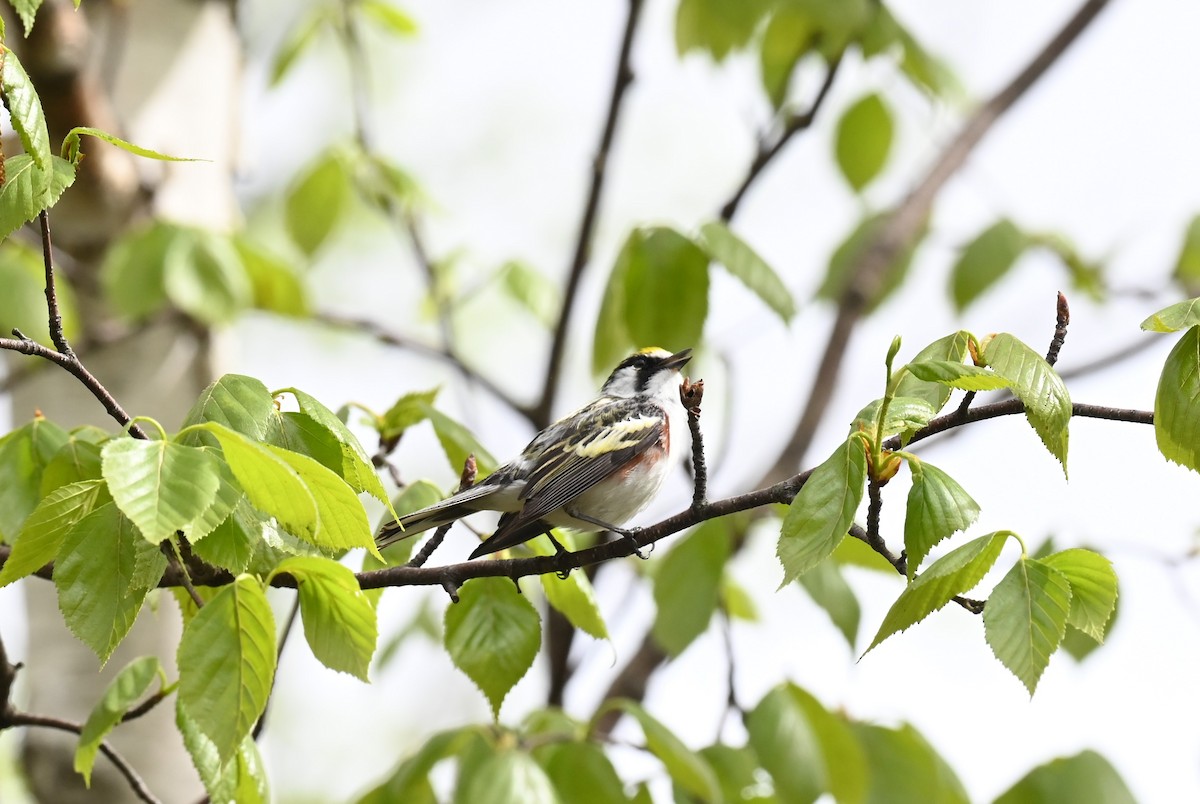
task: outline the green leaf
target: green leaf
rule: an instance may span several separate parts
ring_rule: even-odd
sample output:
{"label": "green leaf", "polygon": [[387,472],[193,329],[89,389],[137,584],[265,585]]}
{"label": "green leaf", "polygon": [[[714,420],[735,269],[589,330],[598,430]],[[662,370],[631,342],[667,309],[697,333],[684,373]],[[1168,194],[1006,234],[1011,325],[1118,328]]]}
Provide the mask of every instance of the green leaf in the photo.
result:
{"label": "green leaf", "polygon": [[311,312],[307,288],[302,277],[293,264],[240,237],[235,237],[233,243],[252,289],[252,303],[255,308],[269,311],[280,315],[303,318]]}
{"label": "green leaf", "polygon": [[1032,696],[1050,658],[1063,639],[1071,603],[1072,589],[1065,575],[1041,561],[1022,556],[990,594],[983,613],[986,640],[996,656],[1025,686]]}
{"label": "green leaf", "polygon": [[243,738],[235,756],[223,761],[214,742],[201,732],[195,723],[177,701],[176,714],[176,725],[208,794],[211,804],[267,804],[270,800],[265,764],[252,737]]}
{"label": "green leaf", "polygon": [[912,376],[921,381],[941,384],[949,388],[971,391],[983,391],[996,390],[1011,386],[1011,381],[985,368],[954,361],[926,360],[926,361],[908,363],[906,367]]}
{"label": "green leaf", "polygon": [[1173,278],[1182,285],[1185,291],[1190,294],[1200,291],[1200,214],[1190,221],[1185,231],[1184,240],[1173,273]]}
{"label": "green leaf", "polygon": [[[597,639],[609,639],[607,627],[595,595],[593,587],[585,572],[572,572],[564,579],[555,574],[542,574],[540,579],[544,593],[549,604],[565,616],[572,625]],[[555,551],[547,539],[540,537],[527,543],[535,555],[553,555]],[[569,549],[574,548],[567,534],[560,533],[555,537]]]}
{"label": "green leaf", "polygon": [[727,803],[742,802],[746,804],[779,804],[780,800],[775,796],[766,792],[757,756],[749,746],[737,747],[721,744],[714,744],[701,749],[700,755],[713,769],[718,779],[723,799]]}
{"label": "green leaf", "polygon": [[[36,13],[44,0],[14,0],[11,4],[18,14],[22,21],[24,28],[24,34],[27,38],[32,30],[34,23]],[[4,29],[4,23],[0,19],[0,39],[3,39]],[[76,8],[78,8],[78,2],[76,2]]]}
{"label": "green leaf", "polygon": [[367,18],[371,20],[383,31],[399,37],[406,37],[416,34],[418,30],[416,21],[387,0],[359,0],[355,7]]}
{"label": "green leaf", "polygon": [[909,370],[901,378],[896,387],[896,396],[923,398],[939,411],[944,407],[951,394],[951,389],[947,386],[922,380],[911,373],[912,365],[933,361],[949,361],[961,364],[968,354],[969,333],[960,331],[935,340],[916,354],[908,365]]}
{"label": "green leaf", "polygon": [[598,375],[606,374],[635,348],[633,338],[626,325],[624,305],[626,278],[637,246],[633,244],[634,237],[641,237],[639,230],[635,230],[626,241],[609,275],[597,317],[592,342],[592,373]]}
{"label": "green leaf", "polygon": [[1073,756],[1056,759],[1035,768],[995,800],[995,804],[1058,804],[1062,802],[1087,802],[1091,804],[1135,804],[1136,800],[1118,773],[1104,757],[1090,749]]}
{"label": "green leaf", "polygon": [[209,564],[226,569],[235,574],[239,574],[248,570],[256,548],[261,546],[261,520],[243,495],[230,514],[211,531],[203,540],[192,545],[193,552]]}
{"label": "green leaf", "polygon": [[1200,323],[1200,298],[1194,298],[1173,304],[1155,313],[1143,321],[1140,326],[1142,330],[1156,332],[1174,332],[1191,328]]}
{"label": "green leaf", "polygon": [[472,739],[477,737],[474,726],[438,732],[428,739],[415,754],[405,759],[391,774],[386,781],[369,792],[358,800],[357,804],[397,804],[410,802],[436,804],[436,800],[428,783],[429,771],[441,760],[459,754]]}
{"label": "green leaf", "polygon": [[706,52],[716,61],[720,62],[732,51],[746,46],[769,6],[765,0],[739,0],[733,3],[722,0],[681,0],[677,8],[675,24],[675,40],[678,53],[682,56],[692,50],[701,50]]}
{"label": "green leaf", "polygon": [[708,310],[708,255],[690,240],[672,229],[657,227],[632,232],[617,260],[627,263],[621,271],[624,275],[624,297],[622,302],[625,325],[636,346],[659,346],[673,351],[693,346],[700,342]]}
{"label": "green leaf", "polygon": [[779,276],[752,248],[729,229],[724,223],[715,221],[704,224],[696,243],[706,251],[710,259],[721,264],[753,292],[786,323],[796,314],[796,306],[791,294]]}
{"label": "green leaf", "polygon": [[[48,172],[51,166],[52,154],[45,115],[37,92],[16,54],[5,46],[0,53],[0,90],[3,94],[4,104],[9,113],[9,120],[19,136],[24,151],[40,171]],[[32,25],[32,14],[25,20],[27,34]],[[10,174],[5,181],[12,179]]]}
{"label": "green leaf", "polygon": [[313,459],[293,452],[266,445],[266,449],[289,466],[303,483],[315,501],[318,516],[316,526],[311,532],[305,531],[294,534],[318,547],[336,551],[363,546],[371,552],[377,554],[373,535],[364,508],[352,489],[342,479]]}
{"label": "green leaf", "polygon": [[549,329],[555,325],[562,302],[558,286],[543,275],[524,263],[517,261],[509,261],[500,270],[501,285],[505,292],[531,314],[544,326]]}
{"label": "green leaf", "polygon": [[[885,216],[877,214],[864,218],[831,255],[826,275],[816,294],[817,298],[837,303],[845,294],[861,261],[874,241],[880,227],[885,221]],[[874,295],[867,300],[867,313],[872,312],[898,288],[908,271],[917,243],[915,242],[897,257],[886,269],[882,280],[874,290]]]}
{"label": "green leaf", "polygon": [[277,86],[290,71],[300,56],[304,54],[316,39],[319,32],[335,18],[330,7],[314,6],[289,30],[272,62],[269,83],[272,87]]}
{"label": "green leaf", "polygon": [[80,126],[70,130],[65,138],[61,149],[63,158],[77,165],[83,154],[80,147],[80,137],[85,135],[94,137],[134,155],[160,161],[185,162],[206,161],[208,160],[171,156],[136,145],[109,133],[92,127]]}
{"label": "green leaf", "polygon": [[658,644],[672,657],[678,656],[698,637],[706,631],[718,603],[720,585],[726,564],[730,556],[732,535],[725,520],[715,519],[707,521],[675,543],[655,571],[653,592],[657,611],[651,633]]}
{"label": "green leaf", "polygon": [[375,650],[378,635],[375,609],[359,586],[352,571],[335,561],[320,557],[292,557],[280,563],[271,576],[286,573],[296,579],[305,636],[315,656],[330,669],[347,673],[367,682],[370,663]]}
{"label": "green leaf", "polygon": [[165,255],[163,286],[166,296],[173,305],[198,321],[209,324],[228,324],[237,314],[250,307],[253,299],[253,289],[239,254],[228,237],[198,230],[182,230],[181,234],[173,239]]}
{"label": "green leaf", "polygon": [[747,622],[756,622],[761,619],[753,598],[745,587],[736,580],[727,570],[722,577],[719,592],[722,611],[729,617]]}
{"label": "green leaf", "polygon": [[55,558],[69,530],[96,507],[98,501],[108,501],[103,484],[97,480],[74,483],[59,487],[43,498],[25,522],[9,556],[0,569],[0,588],[36,571]]}
{"label": "green leaf", "polygon": [[[0,286],[5,290],[0,296],[0,320],[3,324],[2,332],[6,338],[13,328],[19,329],[25,336],[44,344],[51,344],[45,294],[45,270],[42,252],[10,238],[0,248]],[[69,340],[74,340],[79,333],[79,315],[73,287],[59,274],[56,284],[59,309],[63,321],[64,335]]]}
{"label": "green leaf", "polygon": [[909,583],[887,613],[867,652],[895,633],[905,630],[946,605],[954,596],[968,592],[978,584],[994,564],[1008,536],[1007,532],[1002,531],[974,539],[940,558]]}
{"label": "green leaf", "polygon": [[622,710],[637,720],[644,734],[647,749],[662,762],[671,779],[686,791],[708,802],[718,801],[720,797],[719,786],[714,772],[701,757],[691,750],[672,732],[647,712],[641,705],[626,699],[616,699],[609,702],[600,710],[601,714],[609,708]]}
{"label": "green leaf", "polygon": [[202,449],[165,441],[152,441],[130,438],[119,438],[109,442],[102,450],[102,469],[109,491],[118,507],[138,528],[145,539],[153,544],[158,544],[188,526],[213,505],[220,483],[218,462],[214,456]]}
{"label": "green leaf", "polygon": [[1166,459],[1200,472],[1200,326],[1191,326],[1168,355],[1161,373],[1155,398],[1154,424],[1157,447]]}
{"label": "green leaf", "polygon": [[461,589],[459,602],[447,608],[444,623],[445,646],[454,664],[468,676],[489,700],[494,717],[498,717],[500,707],[506,695],[531,667],[541,644],[540,618],[533,607],[507,578],[481,578],[468,581]]}
{"label": "green leaf", "polygon": [[1071,603],[1067,623],[1090,637],[1099,643],[1103,642],[1109,621],[1115,611],[1118,592],[1117,576],[1110,561],[1105,557],[1091,550],[1075,548],[1058,552],[1041,559],[1042,563],[1064,575],[1071,587]]}
{"label": "green leaf", "polygon": [[376,424],[382,439],[397,439],[409,428],[425,420],[441,388],[434,388],[427,391],[410,392],[400,397]]}
{"label": "green leaf", "polygon": [[852,435],[824,462],[814,470],[791,504],[782,525],[776,552],[784,568],[784,579],[781,588],[829,556],[846,535],[861,502],[866,480],[866,457],[861,439]]}
{"label": "green leaf", "polygon": [[908,577],[911,581],[917,569],[932,547],[956,532],[965,530],[978,518],[980,507],[955,480],[940,469],[913,457],[908,462],[914,479],[908,495],[904,529]]}
{"label": "green leaf", "polygon": [[[938,413],[927,400],[917,397],[897,397],[891,399],[888,406],[882,432],[884,438],[897,433],[911,434],[924,427]],[[876,430],[882,400],[878,399],[865,406],[856,416],[851,426],[851,432],[862,430],[870,433],[873,438]]]}
{"label": "green leaf", "polygon": [[427,406],[426,415],[433,425],[435,433],[452,468],[457,472],[461,472],[469,455],[475,455],[478,467],[478,475],[480,479],[496,469],[497,463],[495,459],[470,432],[467,428],[434,408]]}
{"label": "green leaf", "polygon": [[[205,388],[184,419],[183,428],[207,422],[220,424],[255,441],[270,440],[279,424],[274,399],[265,386],[255,378],[234,374],[227,374]],[[181,437],[184,443],[197,444],[205,442],[200,432]]]}
{"label": "green leaf", "polygon": [[15,539],[27,517],[35,508],[40,500],[40,485],[45,468],[70,437],[68,433],[57,425],[39,416],[32,421],[0,438],[0,540],[11,543]]}
{"label": "green leaf", "polygon": [[74,757],[74,770],[83,776],[86,785],[90,787],[91,774],[100,744],[111,730],[118,725],[131,706],[143,697],[156,677],[163,679],[164,671],[157,657],[145,656],[133,660],[120,671],[109,684],[100,700],[92,710],[83,727]]}
{"label": "green leaf", "polygon": [[150,226],[132,230],[120,237],[108,251],[101,266],[100,277],[106,300],[121,317],[133,321],[145,319],[164,307],[167,300],[164,284],[164,269],[168,254],[178,239],[188,236],[181,227],[159,222]]}
{"label": "green leaf", "polygon": [[200,732],[212,742],[222,763],[232,758],[264,710],[272,685],[276,661],[275,622],[261,583],[252,576],[242,575],[212,598],[185,627],[177,653],[180,675],[179,706]]}
{"label": "green leaf", "polygon": [[784,684],[770,691],[746,717],[749,742],[774,781],[775,792],[781,801],[797,804],[812,802],[825,793],[830,793],[839,802],[862,801],[866,793],[866,761],[862,749],[845,720],[829,712],[812,696],[793,684]]}
{"label": "green leaf", "polygon": [[915,728],[905,722],[895,729],[864,723],[855,723],[852,730],[865,751],[870,783],[866,804],[969,804],[970,800],[961,782],[952,769]]}
{"label": "green leaf", "polygon": [[837,163],[843,175],[855,192],[859,192],[877,176],[886,164],[892,145],[894,126],[891,111],[878,93],[870,93],[861,98],[849,107],[838,121],[835,138],[835,154]]}
{"label": "green leaf", "polygon": [[1065,477],[1069,436],[1068,427],[1072,411],[1070,396],[1063,381],[1045,359],[1010,334],[1001,333],[986,341],[983,348],[985,362],[999,374],[1011,381],[1013,393],[1023,402],[1027,419],[1046,447],[1061,463]]}
{"label": "green leaf", "polygon": [[374,469],[370,458],[358,440],[339,417],[313,397],[298,389],[289,387],[275,393],[291,393],[297,401],[301,413],[311,418],[336,441],[340,458],[336,465],[326,465],[345,480],[355,491],[368,493],[387,505],[388,497],[385,489]]}
{"label": "green leaf", "polygon": [[562,800],[566,802],[584,804],[600,804],[626,801],[623,783],[603,750],[598,746],[589,742],[571,741],[548,745],[535,751],[534,756],[545,770]]}
{"label": "green leaf", "polygon": [[799,577],[798,581],[816,604],[826,611],[835,626],[846,640],[851,650],[854,649],[861,617],[861,608],[857,598],[836,563],[832,561],[823,561],[816,565],[813,569]]}
{"label": "green leaf", "polygon": [[288,233],[299,248],[310,257],[321,247],[346,212],[352,199],[353,186],[346,160],[338,151],[328,151],[311,164],[291,185],[285,199],[285,222]]}
{"label": "green leaf", "polygon": [[557,804],[561,801],[552,782],[545,772],[528,754],[518,750],[506,750],[502,749],[493,754],[468,773],[464,770],[455,798],[456,802],[467,804]]}
{"label": "green leaf", "polygon": [[73,433],[69,439],[59,450],[45,467],[40,484],[40,492],[43,497],[64,485],[89,480],[97,480],[102,478],[101,459],[101,449],[99,445]]}
{"label": "green leaf", "polygon": [[5,180],[0,190],[0,239],[5,238],[26,222],[31,221],[42,211],[54,205],[75,180],[75,169],[70,163],[56,156],[51,156],[49,168],[40,168],[28,154],[19,154],[3,160]]}
{"label": "green leaf", "polygon": [[962,250],[950,273],[950,291],[956,310],[960,313],[1007,273],[1030,244],[1029,238],[1009,219],[1001,219],[982,232]]}
{"label": "green leaf", "polygon": [[146,562],[145,553],[159,551],[140,537],[130,521],[124,517],[113,503],[106,503],[80,519],[64,537],[55,559],[54,581],[58,594],[59,607],[70,631],[98,655],[102,663],[106,662],[133,625],[151,584],[138,584],[138,561]]}
{"label": "green leaf", "polygon": [[799,60],[814,46],[818,32],[809,14],[798,5],[788,4],[776,8],[766,27],[759,50],[760,69],[762,85],[774,109],[780,109],[787,100],[792,77]]}

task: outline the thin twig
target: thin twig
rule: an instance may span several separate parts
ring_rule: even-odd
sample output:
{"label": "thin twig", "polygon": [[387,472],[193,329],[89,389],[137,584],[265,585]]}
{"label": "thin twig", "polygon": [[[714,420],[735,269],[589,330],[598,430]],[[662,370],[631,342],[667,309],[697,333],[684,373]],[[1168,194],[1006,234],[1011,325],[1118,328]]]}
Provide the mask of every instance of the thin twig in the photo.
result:
{"label": "thin twig", "polygon": [[[99,745],[99,751],[108,758],[126,780],[135,795],[146,804],[160,804],[160,800],[149,790],[142,779],[127,761],[103,740]],[[37,726],[69,732],[78,735],[82,733],[82,725],[56,718],[20,712],[9,712],[5,718],[4,726]]]}
{"label": "thin twig", "polygon": [[53,250],[47,210],[41,210],[39,217],[45,275],[45,296],[47,304],[49,331],[52,342],[57,350],[66,357],[74,359],[75,355],[65,337],[63,330],[63,323],[59,306],[53,266]]}
{"label": "thin twig", "polygon": [[824,80],[810,106],[806,111],[792,115],[779,135],[768,145],[766,135],[760,138],[758,149],[752,162],[741,183],[720,211],[721,220],[728,222],[734,217],[745,195],[764,170],[795,135],[811,127],[827,97],[836,77],[841,61],[840,54],[828,66]]}
{"label": "thin twig", "polygon": [[632,45],[641,14],[643,0],[629,0],[627,19],[623,34],[604,126],[592,164],[592,173],[563,297],[559,317],[555,327],[540,400],[533,408],[535,426],[541,428],[549,424],[568,338],[572,313],[584,271],[589,261],[609,157],[626,91],[633,79],[631,60]]}
{"label": "thin twig", "polygon": [[707,470],[702,432],[700,426],[701,406],[704,388],[703,379],[694,382],[685,379],[680,391],[681,400],[686,410],[691,438],[693,479],[693,491],[692,508],[701,508],[707,504]]}
{"label": "thin twig", "polygon": [[[293,602],[279,639],[279,643],[277,647],[276,664],[277,668],[282,658],[283,651],[294,628],[295,623],[300,610],[300,599],[298,593]],[[251,739],[257,742],[265,727],[268,713],[273,696],[275,684],[278,674],[272,676],[272,687],[260,716],[251,733]]]}
{"label": "thin twig", "polygon": [[1054,334],[1051,340],[1045,359],[1050,366],[1054,366],[1058,359],[1060,351],[1065,341],[1070,320],[1069,307],[1065,295],[1061,292],[1057,293],[1056,313],[1056,324]]}

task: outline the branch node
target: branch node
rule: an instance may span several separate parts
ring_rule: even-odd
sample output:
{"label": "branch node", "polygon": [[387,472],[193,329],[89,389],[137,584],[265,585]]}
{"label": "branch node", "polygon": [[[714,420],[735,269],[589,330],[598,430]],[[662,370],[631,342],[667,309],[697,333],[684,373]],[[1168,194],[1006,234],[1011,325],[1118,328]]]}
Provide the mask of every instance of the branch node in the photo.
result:
{"label": "branch node", "polygon": [[29,342],[32,340],[25,335],[17,328],[15,327],[11,329],[11,333],[14,337],[23,342]]}
{"label": "branch node", "polygon": [[458,592],[460,585],[457,581],[447,579],[442,582],[441,585],[448,595],[452,603],[458,603],[460,599]]}

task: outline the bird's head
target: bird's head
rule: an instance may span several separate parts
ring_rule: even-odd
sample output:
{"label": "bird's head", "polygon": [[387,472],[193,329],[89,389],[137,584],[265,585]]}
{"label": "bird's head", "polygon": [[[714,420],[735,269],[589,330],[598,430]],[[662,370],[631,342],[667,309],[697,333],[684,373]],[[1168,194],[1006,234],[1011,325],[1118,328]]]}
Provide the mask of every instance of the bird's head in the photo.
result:
{"label": "bird's head", "polygon": [[655,347],[642,350],[624,359],[613,371],[605,382],[602,390],[605,395],[615,397],[658,396],[669,389],[677,388],[681,380],[680,370],[690,359],[693,350],[685,349],[673,354],[663,349]]}

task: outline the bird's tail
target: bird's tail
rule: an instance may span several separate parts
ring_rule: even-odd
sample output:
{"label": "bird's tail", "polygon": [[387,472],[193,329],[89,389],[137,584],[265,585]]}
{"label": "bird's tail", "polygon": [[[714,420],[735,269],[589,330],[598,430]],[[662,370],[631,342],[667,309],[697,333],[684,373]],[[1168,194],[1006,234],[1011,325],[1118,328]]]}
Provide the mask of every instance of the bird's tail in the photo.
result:
{"label": "bird's tail", "polygon": [[375,540],[377,547],[382,548],[401,540],[439,526],[453,522],[480,509],[481,501],[499,491],[496,487],[481,484],[451,496],[433,505],[405,515],[382,526]]}

